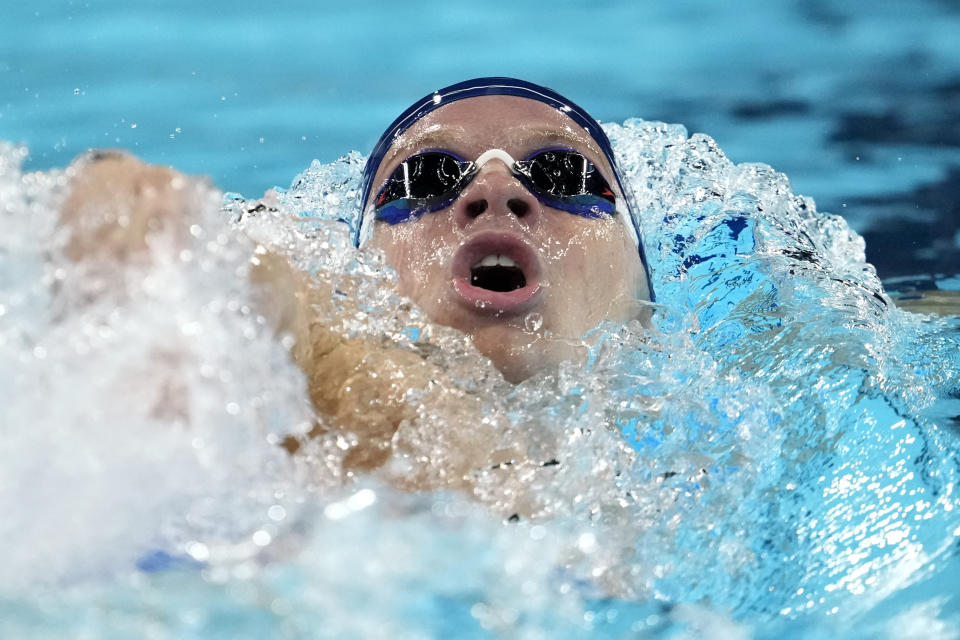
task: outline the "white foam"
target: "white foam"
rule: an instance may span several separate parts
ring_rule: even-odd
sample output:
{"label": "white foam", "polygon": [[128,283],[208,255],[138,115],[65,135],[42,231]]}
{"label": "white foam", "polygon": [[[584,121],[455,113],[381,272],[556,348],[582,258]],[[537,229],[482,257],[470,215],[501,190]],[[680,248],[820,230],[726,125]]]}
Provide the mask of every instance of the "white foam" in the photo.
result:
{"label": "white foam", "polygon": [[[380,255],[353,250],[350,238],[362,160],[356,153],[329,165],[314,164],[272,202],[277,210],[248,215],[243,201],[232,198],[220,212],[216,194],[197,184],[190,251],[125,274],[124,297],[90,305],[63,293],[89,286],[88,275],[57,258],[55,212],[63,191],[63,173],[21,174],[22,148],[0,152],[0,211],[7,231],[0,239],[0,399],[4,404],[0,459],[0,533],[9,551],[0,587],[25,613],[3,623],[22,637],[40,600],[31,595],[44,584],[65,612],[121,601],[137,559],[154,549],[202,560],[205,570],[135,578],[139,596],[154,601],[167,633],[213,626],[216,606],[258,625],[265,606],[278,628],[369,636],[440,633],[445,611],[489,631],[533,637],[613,628],[610,616],[639,615],[620,634],[677,625],[720,625],[731,638],[743,630],[721,610],[799,616],[812,592],[829,603],[847,601],[824,587],[861,569],[883,578],[894,594],[906,585],[891,578],[911,560],[880,536],[863,561],[842,567],[825,560],[850,531],[824,490],[844,467],[914,493],[901,506],[923,502],[935,523],[956,525],[956,495],[930,499],[914,467],[921,445],[934,453],[927,471],[948,486],[956,476],[936,455],[945,442],[910,419],[900,431],[919,441],[911,446],[861,430],[891,408],[915,417],[957,379],[948,333],[925,341],[923,323],[891,309],[873,272],[863,263],[862,241],[838,218],[816,213],[812,201],[792,195],[786,178],[761,165],[733,165],[707,136],[688,137],[682,127],[633,121],[607,127],[639,202],[646,246],[660,300],[654,330],[605,323],[584,339],[591,355],[586,366],[569,364],[513,387],[455,331],[434,325],[396,292],[395,277]],[[292,364],[284,342],[256,314],[244,271],[256,242],[290,256],[303,268],[336,283],[340,294],[319,313],[328,327],[420,353],[447,375],[441,392],[408,396],[417,417],[400,425],[393,462],[378,476],[336,490],[337,459],[322,447],[293,461],[275,444],[281,435],[308,429],[311,419],[302,373]],[[951,541],[924,524],[908,524],[935,558]],[[882,524],[868,494],[852,524],[875,531]],[[713,604],[672,618],[655,607],[657,601]],[[413,477],[436,491],[410,495],[383,483]],[[468,400],[485,407],[482,421],[464,425],[462,408]],[[625,598],[601,620],[591,596]],[[464,467],[473,495],[448,490]],[[123,622],[134,630],[141,614],[131,613]],[[486,442],[478,458],[465,443]],[[883,512],[907,524],[906,511]],[[368,614],[355,615],[357,601],[368,604]],[[917,370],[899,370],[908,356]],[[346,435],[330,446],[350,446]]]}

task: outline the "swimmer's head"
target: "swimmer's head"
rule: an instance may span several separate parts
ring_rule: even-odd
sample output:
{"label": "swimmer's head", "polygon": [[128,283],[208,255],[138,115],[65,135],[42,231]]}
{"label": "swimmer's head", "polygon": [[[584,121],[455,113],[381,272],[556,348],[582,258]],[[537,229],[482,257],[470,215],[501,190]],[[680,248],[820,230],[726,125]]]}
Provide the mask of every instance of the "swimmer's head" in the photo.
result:
{"label": "swimmer's head", "polygon": [[364,175],[364,220],[356,240],[382,249],[399,276],[401,293],[412,298],[434,321],[464,331],[509,380],[518,381],[545,367],[575,356],[577,340],[603,319],[624,321],[645,316],[652,293],[639,235],[607,138],[594,120],[584,111],[548,89],[505,77],[464,82],[431,94],[411,107],[388,129],[372,153]]}

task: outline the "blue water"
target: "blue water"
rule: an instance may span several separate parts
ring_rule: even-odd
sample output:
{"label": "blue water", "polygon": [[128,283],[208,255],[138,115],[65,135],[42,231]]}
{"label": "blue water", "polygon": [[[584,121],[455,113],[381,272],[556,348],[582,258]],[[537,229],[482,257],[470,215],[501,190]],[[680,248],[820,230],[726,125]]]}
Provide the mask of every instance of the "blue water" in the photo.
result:
{"label": "blue water", "polygon": [[[648,253],[661,300],[656,333],[604,326],[591,335],[591,363],[510,388],[461,342],[398,302],[375,258],[353,256],[336,226],[285,227],[282,220],[248,221],[247,233],[317,269],[347,275],[341,284],[372,309],[362,321],[344,300],[348,329],[423,350],[510,427],[502,441],[522,437],[544,456],[510,476],[478,470],[476,504],[455,492],[404,494],[371,481],[332,490],[267,444],[304,420],[302,381],[280,344],[243,309],[249,293],[235,276],[246,260],[244,241],[229,235],[217,206],[197,195],[200,229],[190,265],[158,265],[121,304],[90,309],[58,301],[58,283],[81,279],[48,256],[58,175],[20,175],[17,151],[4,150],[0,173],[6,232],[0,254],[0,375],[6,422],[0,449],[1,533],[11,551],[0,579],[0,632],[6,635],[125,637],[586,637],[955,638],[960,632],[956,403],[960,379],[957,318],[935,319],[896,310],[843,220],[818,213],[813,207],[841,212],[868,238],[895,240],[876,255],[885,276],[956,274],[956,217],[958,13],[945,2],[834,8],[814,1],[767,6],[758,2],[726,9],[679,3],[667,7],[563,4],[373,9],[172,4],[157,8],[61,3],[9,9],[0,56],[0,137],[29,143],[28,169],[62,165],[87,146],[119,145],[152,160],[211,175],[220,187],[249,194],[294,182],[281,208],[321,218],[349,217],[360,164],[331,161],[351,149],[365,150],[390,118],[416,95],[465,76],[498,73],[523,76],[567,92],[605,121],[637,117],[684,122],[717,138],[689,137],[682,128],[634,121],[609,130],[641,201]],[[190,418],[164,421],[147,411],[170,374],[141,366],[159,351],[185,354],[168,365],[192,389]],[[455,415],[429,406],[408,437],[428,444],[460,426]],[[511,523],[509,493],[529,486],[545,517]],[[737,162],[767,161],[784,174]]]}
{"label": "blue water", "polygon": [[[608,129],[639,199],[654,285],[664,296],[652,332],[635,325],[603,325],[586,338],[588,366],[568,365],[515,387],[499,379],[458,333],[433,326],[400,299],[376,255],[355,254],[341,219],[356,215],[354,196],[362,164],[355,158],[310,167],[277,202],[281,214],[239,215],[244,233],[336,282],[340,296],[316,311],[324,324],[425,354],[448,378],[433,395],[411,397],[420,417],[400,428],[394,478],[416,473],[433,490],[406,494],[367,477],[338,489],[338,440],[323,440],[292,460],[275,445],[279,436],[302,429],[307,417],[302,377],[266,324],[250,312],[243,270],[253,246],[228,226],[217,196],[197,187],[187,252],[125,276],[124,296],[89,303],[97,275],[55,256],[57,173],[21,175],[15,167],[23,152],[6,150],[0,174],[6,217],[0,369],[7,422],[0,451],[0,496],[0,533],[10,549],[0,583],[0,631],[13,637],[64,635],[190,637],[377,637],[509,636],[772,637],[896,637],[933,628],[949,638],[957,628],[956,542],[960,529],[955,417],[960,376],[957,323],[896,310],[863,260],[861,240],[838,218],[817,212],[788,189],[785,177],[762,165],[733,165],[709,137],[688,135],[681,126],[631,121]],[[471,497],[445,483],[475,436],[490,442],[471,465]],[[460,410],[471,398],[482,403],[485,420],[465,425]],[[517,446],[530,453],[505,467],[491,460]],[[233,218],[244,206],[228,202]]]}
{"label": "blue water", "polygon": [[340,4],[171,1],[162,3],[50,0],[5,6],[0,32],[0,138],[29,144],[31,167],[62,166],[87,147],[120,146],[151,160],[209,176],[223,189],[253,195],[275,185],[284,186],[315,157],[326,163],[351,150],[367,151],[388,122],[416,97],[469,76],[514,75],[550,86],[578,101],[601,120],[619,122],[631,117],[684,123],[690,131],[706,131],[737,162],[764,162],[789,175],[796,191],[815,198],[822,209],[843,214],[868,239],[869,257],[883,276],[957,272],[960,177],[960,10],[951,2],[746,2],[731,6],[685,1],[667,3],[496,2],[473,6],[432,1],[413,9],[402,3]]}

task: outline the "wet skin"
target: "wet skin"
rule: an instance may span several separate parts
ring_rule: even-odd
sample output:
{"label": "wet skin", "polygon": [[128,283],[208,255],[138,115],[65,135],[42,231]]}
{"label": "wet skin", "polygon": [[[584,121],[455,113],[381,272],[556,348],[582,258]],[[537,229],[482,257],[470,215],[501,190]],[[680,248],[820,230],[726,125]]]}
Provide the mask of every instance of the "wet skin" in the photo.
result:
{"label": "wet skin", "polygon": [[[638,254],[620,219],[588,219],[544,206],[497,160],[490,161],[449,208],[400,225],[375,224],[373,241],[398,271],[402,291],[420,305],[433,321],[464,330],[510,381],[519,381],[549,365],[578,356],[578,338],[604,318],[623,320],[644,316],[647,293]],[[406,400],[410,389],[422,389],[421,402],[472,427],[443,433],[448,452],[437,462],[405,471],[397,481],[411,487],[469,486],[471,470],[525,457],[522,451],[502,452],[496,444],[503,425],[488,422],[481,398],[444,383],[445,369],[407,350],[386,348],[381,341],[349,338],[338,334],[317,310],[331,298],[329,282],[298,271],[283,255],[259,254],[250,274],[256,306],[280,335],[294,337],[291,355],[306,375],[309,395],[320,419],[308,436],[347,432],[357,435],[357,444],[344,454],[343,467],[347,471],[377,468],[397,449],[419,458],[423,444],[440,440],[421,435],[433,425],[417,423],[417,408]],[[69,170],[72,186],[61,211],[61,223],[69,232],[68,259],[86,264],[102,263],[107,273],[118,274],[127,264],[148,263],[165,251],[178,253],[204,199],[193,181],[170,169],[149,166],[126,154],[112,154],[99,162],[79,161]],[[610,168],[588,135],[567,117],[542,104],[518,98],[486,97],[461,101],[437,111],[408,131],[385,161],[376,180],[381,181],[405,158],[420,149],[445,147],[470,160],[496,146],[518,159],[546,146],[570,146],[584,153],[615,187]],[[483,253],[509,254],[524,268],[530,290],[501,300],[492,292],[469,286],[461,271]],[[158,402],[165,415],[177,412],[179,403],[164,396]],[[283,440],[288,451],[298,451],[303,436]],[[418,425],[408,434],[397,430],[403,424]],[[108,280],[122,290],[124,280]]]}
{"label": "wet skin", "polygon": [[[456,328],[470,336],[476,346],[510,381],[518,382],[549,366],[577,357],[581,337],[604,319],[623,321],[647,317],[649,294],[637,250],[619,216],[591,219],[546,206],[530,193],[499,159],[489,161],[450,207],[395,226],[377,220],[371,244],[385,252],[387,262],[397,270],[401,292],[419,305],[433,321]],[[372,200],[388,175],[407,157],[425,149],[446,149],[472,161],[489,149],[502,149],[517,160],[545,147],[568,146],[588,157],[616,191],[614,174],[598,146],[582,128],[556,109],[530,99],[508,96],[485,96],[458,101],[430,113],[401,136],[387,154],[374,180]],[[485,255],[507,255],[523,270],[527,286],[507,294],[471,285],[470,268]]]}

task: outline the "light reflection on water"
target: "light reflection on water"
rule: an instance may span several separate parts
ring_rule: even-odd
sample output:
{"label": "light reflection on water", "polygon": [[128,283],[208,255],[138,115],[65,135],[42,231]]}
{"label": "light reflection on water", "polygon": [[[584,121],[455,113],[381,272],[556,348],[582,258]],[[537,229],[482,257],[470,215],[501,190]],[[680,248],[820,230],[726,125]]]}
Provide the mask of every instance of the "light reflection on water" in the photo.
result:
{"label": "light reflection on water", "polygon": [[[907,623],[955,630],[957,605],[951,583],[958,534],[956,432],[938,408],[958,389],[957,325],[897,310],[863,259],[863,243],[840,218],[816,212],[811,201],[794,196],[785,177],[761,165],[732,165],[713,141],[675,126],[632,121],[608,129],[640,201],[644,233],[659,300],[653,333],[636,326],[601,326],[587,337],[589,365],[569,366],[514,387],[506,383],[455,332],[432,325],[396,296],[391,275],[378,256],[355,253],[340,219],[352,220],[361,157],[310,167],[279,200],[281,213],[243,217],[245,233],[337,283],[344,295],[322,312],[347,334],[385,336],[399,348],[416,349],[449,372],[452,402],[420,406],[420,418],[400,427],[403,447],[386,476],[415,469],[440,488],[433,492],[401,493],[374,476],[336,488],[337,442],[330,442],[291,462],[273,443],[309,423],[302,376],[251,308],[243,272],[252,244],[226,224],[243,206],[229,197],[225,215],[209,190],[198,185],[189,260],[162,261],[128,278],[127,297],[90,307],[61,293],[86,286],[85,274],[58,263],[53,213],[63,187],[60,173],[20,175],[21,150],[7,149],[2,158],[4,312],[0,346],[6,420],[0,458],[3,510],[13,515],[0,525],[10,550],[0,606],[3,635],[130,635],[147,625],[157,637],[283,636],[386,637],[607,634],[806,637],[881,636]],[[475,500],[442,488],[444,462],[457,456],[455,433],[507,427],[487,434],[504,450],[519,446],[529,454],[512,465],[478,466],[470,478]],[[172,417],[149,411],[169,381],[177,381],[190,410]],[[456,393],[468,393],[488,407],[489,424],[458,423]]]}
{"label": "light reflection on water", "polygon": [[[222,188],[257,196],[272,185],[283,185],[314,157],[328,163],[348,149],[369,150],[381,129],[417,96],[472,76],[513,75],[559,90],[605,122],[636,116],[685,124],[692,130],[710,133],[736,162],[762,161],[790,175],[797,192],[815,196],[821,208],[843,214],[857,231],[868,236],[868,255],[883,277],[937,273],[956,274],[960,253],[956,204],[960,190],[960,113],[957,108],[960,83],[960,13],[955,3],[938,0],[827,3],[820,0],[743,0],[736,5],[679,0],[666,4],[609,2],[508,2],[473,7],[426,0],[414,12],[404,3],[323,4],[289,0],[278,7],[257,2],[168,0],[161,5],[111,1],[38,0],[8,6],[0,30],[0,137],[30,145],[29,168],[61,167],[89,147],[119,146],[149,160],[213,178]],[[451,50],[452,33],[459,37],[457,53]]]}

